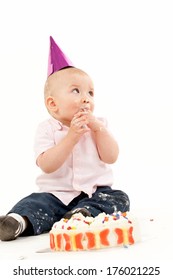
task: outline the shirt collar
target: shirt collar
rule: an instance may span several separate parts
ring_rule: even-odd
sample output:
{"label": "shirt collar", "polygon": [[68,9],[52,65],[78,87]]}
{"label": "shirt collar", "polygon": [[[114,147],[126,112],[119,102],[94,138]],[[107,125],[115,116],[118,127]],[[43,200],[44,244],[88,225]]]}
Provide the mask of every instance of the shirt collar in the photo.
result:
{"label": "shirt collar", "polygon": [[67,130],[68,127],[62,124],[63,123],[53,117],[51,115],[51,121],[56,125],[56,129],[58,130],[62,130],[66,128]]}

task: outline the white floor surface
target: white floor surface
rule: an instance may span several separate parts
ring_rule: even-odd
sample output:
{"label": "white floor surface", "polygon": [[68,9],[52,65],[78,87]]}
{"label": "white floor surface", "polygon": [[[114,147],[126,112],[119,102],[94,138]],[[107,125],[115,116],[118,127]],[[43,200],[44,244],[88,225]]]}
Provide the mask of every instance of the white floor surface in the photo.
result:
{"label": "white floor surface", "polygon": [[60,259],[65,261],[70,260],[87,260],[89,259],[94,261],[95,259],[100,260],[108,258],[112,258],[120,260],[173,260],[173,242],[172,244],[173,226],[172,220],[173,214],[168,209],[160,210],[162,209],[136,209],[135,214],[139,221],[141,236],[141,241],[127,248],[121,247],[109,248],[98,250],[70,252],[51,252],[49,249],[49,234],[44,234],[39,236],[29,237],[21,237],[14,241],[6,242],[0,242],[0,260],[51,260],[56,260]]}

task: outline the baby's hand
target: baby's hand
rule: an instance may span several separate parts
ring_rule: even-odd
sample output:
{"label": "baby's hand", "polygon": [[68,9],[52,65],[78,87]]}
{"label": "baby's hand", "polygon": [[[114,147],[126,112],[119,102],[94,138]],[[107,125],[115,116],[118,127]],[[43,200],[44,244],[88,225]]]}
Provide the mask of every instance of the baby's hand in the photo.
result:
{"label": "baby's hand", "polygon": [[94,116],[91,111],[88,111],[87,117],[88,123],[87,125],[89,129],[90,128],[93,132],[100,131],[104,128],[104,127],[103,123]]}
{"label": "baby's hand", "polygon": [[87,115],[88,113],[84,111],[81,111],[74,115],[74,116],[71,122],[70,129],[72,131],[78,134],[83,134],[90,130],[87,125],[88,123]]}

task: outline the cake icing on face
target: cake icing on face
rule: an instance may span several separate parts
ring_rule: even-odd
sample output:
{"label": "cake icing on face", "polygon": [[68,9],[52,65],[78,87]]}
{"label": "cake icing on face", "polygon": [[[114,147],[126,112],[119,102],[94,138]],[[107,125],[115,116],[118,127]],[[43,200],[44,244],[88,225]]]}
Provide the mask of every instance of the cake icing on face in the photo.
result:
{"label": "cake icing on face", "polygon": [[140,240],[138,227],[137,222],[129,213],[123,213],[119,212],[111,215],[103,213],[99,214],[96,218],[90,217],[84,217],[81,213],[75,214],[69,219],[62,219],[54,224],[50,233],[50,249],[58,251],[66,251],[87,250],[104,248],[108,247],[123,246],[131,245]]}

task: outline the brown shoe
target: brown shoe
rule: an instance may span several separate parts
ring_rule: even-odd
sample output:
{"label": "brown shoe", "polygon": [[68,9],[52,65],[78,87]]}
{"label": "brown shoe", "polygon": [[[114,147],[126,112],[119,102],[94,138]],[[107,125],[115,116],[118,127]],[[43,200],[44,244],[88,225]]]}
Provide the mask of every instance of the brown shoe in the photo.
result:
{"label": "brown shoe", "polygon": [[87,209],[83,208],[79,208],[72,210],[68,212],[64,215],[64,218],[69,219],[75,214],[77,213],[81,213],[84,217],[90,216],[89,217],[93,216],[91,214]]}
{"label": "brown shoe", "polygon": [[3,241],[7,241],[14,240],[16,237],[16,233],[20,226],[19,222],[12,217],[10,216],[0,216],[0,240]]}

